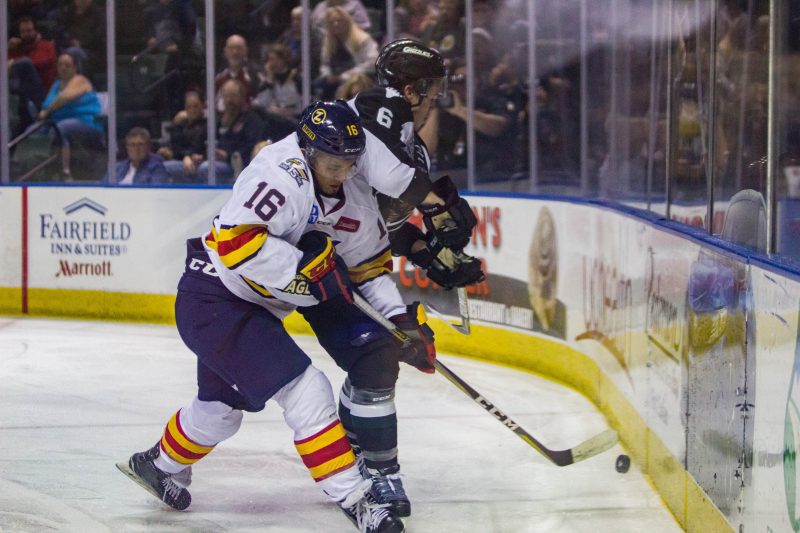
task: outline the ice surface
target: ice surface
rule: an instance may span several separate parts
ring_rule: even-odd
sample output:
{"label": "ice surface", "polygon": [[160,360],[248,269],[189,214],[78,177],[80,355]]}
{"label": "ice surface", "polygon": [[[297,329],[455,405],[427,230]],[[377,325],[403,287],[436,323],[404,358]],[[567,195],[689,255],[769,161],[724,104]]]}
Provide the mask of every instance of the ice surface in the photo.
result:
{"label": "ice surface", "polygon": [[[170,510],[119,472],[113,464],[156,443],[169,417],[195,395],[195,358],[181,342],[174,327],[82,321],[0,318],[0,531],[189,531],[354,532],[350,522],[316,487],[294,451],[291,431],[285,426],[278,406],[270,401],[262,413],[246,413],[241,430],[194,467],[193,503],[185,513]],[[563,468],[554,467],[442,377],[423,374],[403,365],[397,395],[400,458],[414,514],[406,522],[409,533],[476,532],[665,532],[681,530],[635,465],[625,475],[614,472],[614,460],[624,450],[618,446],[600,456]],[[550,448],[568,448],[605,429],[607,423],[590,402],[577,393],[542,378],[484,363],[444,355],[441,360]],[[338,389],[344,376],[310,336],[296,338]]]}

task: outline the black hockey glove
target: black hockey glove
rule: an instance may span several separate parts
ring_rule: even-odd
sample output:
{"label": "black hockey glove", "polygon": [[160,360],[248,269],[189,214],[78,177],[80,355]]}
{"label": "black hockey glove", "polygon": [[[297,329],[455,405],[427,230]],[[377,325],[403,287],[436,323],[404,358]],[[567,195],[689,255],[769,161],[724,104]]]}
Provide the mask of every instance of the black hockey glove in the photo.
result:
{"label": "black hockey glove", "polygon": [[[406,223],[390,235],[391,241],[392,253],[397,256],[406,256],[416,265],[426,271],[428,277],[433,281],[446,289],[466,286],[485,280],[480,260],[461,252],[454,252],[440,243],[434,233],[423,234],[421,230],[410,223]],[[425,241],[425,247],[415,252],[411,251],[413,244],[419,241]]]}
{"label": "black hockey glove", "polygon": [[478,258],[470,256],[461,251],[454,252],[448,248],[442,248],[426,270],[427,277],[445,289],[464,287],[483,281],[485,277],[481,262]]}
{"label": "black hockey glove", "polygon": [[312,231],[302,236],[296,247],[304,253],[298,265],[298,274],[308,281],[311,294],[320,302],[325,302],[332,298],[341,295],[348,303],[353,304],[352,288],[345,263],[341,259],[337,258],[333,244],[329,236],[321,231]]}
{"label": "black hockey glove", "polygon": [[434,363],[436,356],[433,330],[426,324],[427,318],[424,309],[418,301],[407,306],[406,313],[390,317],[391,321],[401,330],[411,338],[411,344],[402,349],[400,360],[416,368],[425,373],[431,374],[435,372]]}
{"label": "black hockey glove", "polygon": [[431,191],[435,193],[445,201],[445,205],[435,204],[421,204],[418,208],[423,215],[423,221],[429,233],[433,233],[443,246],[456,250],[461,250],[468,244],[471,238],[473,229],[477,223],[477,219],[467,201],[459,196],[456,188],[449,176],[445,176],[433,183]]}

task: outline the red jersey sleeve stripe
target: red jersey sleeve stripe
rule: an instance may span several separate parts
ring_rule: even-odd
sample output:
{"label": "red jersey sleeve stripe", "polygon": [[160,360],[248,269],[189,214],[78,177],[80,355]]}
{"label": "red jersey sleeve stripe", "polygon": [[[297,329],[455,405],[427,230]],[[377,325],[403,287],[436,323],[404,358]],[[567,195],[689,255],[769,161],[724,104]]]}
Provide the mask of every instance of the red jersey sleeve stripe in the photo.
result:
{"label": "red jersey sleeve stripe", "polygon": [[229,240],[223,240],[222,235],[218,235],[217,246],[217,251],[221,260],[226,267],[230,269],[234,269],[251,259],[257,254],[267,239],[267,232],[265,227],[259,227],[250,230]]}

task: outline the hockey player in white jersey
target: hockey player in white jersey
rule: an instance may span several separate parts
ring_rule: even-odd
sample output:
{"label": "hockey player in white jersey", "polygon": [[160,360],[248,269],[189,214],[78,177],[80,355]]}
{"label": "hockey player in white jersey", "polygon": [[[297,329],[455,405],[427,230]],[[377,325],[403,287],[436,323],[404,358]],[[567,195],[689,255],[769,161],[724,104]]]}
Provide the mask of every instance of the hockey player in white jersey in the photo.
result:
{"label": "hockey player in white jersey", "polygon": [[[311,105],[298,129],[305,138],[301,146],[294,134],[262,150],[238,178],[231,197],[214,220],[206,237],[187,241],[186,269],[179,283],[175,309],[177,326],[183,341],[197,355],[198,396],[171,417],[157,444],[147,451],[134,454],[128,462],[116,465],[128,476],[173,508],[186,509],[192,500],[186,487],[191,478],[191,466],[240,429],[244,411],[259,412],[271,398],[282,407],[286,422],[293,430],[296,449],[313,478],[333,502],[337,502],[363,532],[403,532],[404,526],[391,509],[374,501],[371,480],[363,480],[344,429],[337,416],[331,384],[287,334],[280,320],[295,307],[336,302],[349,308],[353,292],[344,263],[338,259],[331,240],[314,233],[303,236],[315,205],[313,174],[324,179],[342,180],[353,172],[354,159],[363,152],[365,141],[357,116],[342,104],[332,113],[328,103]],[[336,317],[341,328],[349,329],[343,318]]]}

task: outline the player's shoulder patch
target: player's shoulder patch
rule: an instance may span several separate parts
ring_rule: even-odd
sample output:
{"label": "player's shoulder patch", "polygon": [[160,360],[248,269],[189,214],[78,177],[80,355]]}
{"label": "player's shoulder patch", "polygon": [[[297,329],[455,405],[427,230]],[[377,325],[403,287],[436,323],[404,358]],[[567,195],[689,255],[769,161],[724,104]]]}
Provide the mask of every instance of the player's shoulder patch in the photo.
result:
{"label": "player's shoulder patch", "polygon": [[386,87],[385,90],[385,97],[388,98],[399,98],[402,96],[400,92],[396,89],[392,87]]}
{"label": "player's shoulder patch", "polygon": [[309,182],[309,174],[305,162],[298,158],[289,158],[279,164],[279,167],[285,170],[297,183],[298,187],[302,187],[304,182]]}

